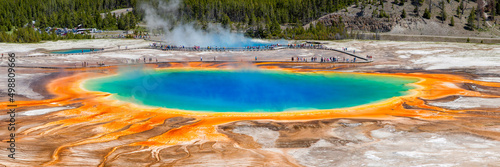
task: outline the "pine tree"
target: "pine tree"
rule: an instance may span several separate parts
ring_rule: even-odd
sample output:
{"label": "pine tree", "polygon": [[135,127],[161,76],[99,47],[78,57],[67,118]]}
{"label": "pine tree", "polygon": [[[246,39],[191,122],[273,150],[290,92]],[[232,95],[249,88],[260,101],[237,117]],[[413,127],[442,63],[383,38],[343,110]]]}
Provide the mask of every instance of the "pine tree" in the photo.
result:
{"label": "pine tree", "polygon": [[427,8],[424,10],[423,18],[430,19],[431,18],[431,14]]}
{"label": "pine tree", "polygon": [[489,1],[493,3],[492,6],[491,10],[491,14],[493,19],[495,18],[497,12],[496,9],[496,4],[494,3],[499,3],[494,1],[496,0],[491,0],[493,1]]}
{"label": "pine tree", "polygon": [[118,20],[118,26],[117,24],[118,28],[119,29],[125,30],[126,28],[126,24],[124,16],[122,15]]}
{"label": "pine tree", "polygon": [[452,17],[451,15],[450,26],[454,26],[455,24],[453,15]]}
{"label": "pine tree", "polygon": [[405,11],[405,9],[403,9],[401,16],[402,18],[406,18],[406,14],[407,15]]}
{"label": "pine tree", "polygon": [[[496,11],[499,16],[500,14],[500,2],[496,2]],[[497,0],[497,1],[498,1],[499,0]]]}
{"label": "pine tree", "polygon": [[445,8],[445,4],[443,0],[441,2],[441,6],[440,19],[442,22],[443,24],[445,20],[446,22],[447,14]]}
{"label": "pine tree", "polygon": [[372,19],[374,17],[378,17],[378,13],[377,10],[373,10],[372,13]]}
{"label": "pine tree", "polygon": [[245,13],[244,24],[246,25],[250,25],[250,20],[246,14]]}
{"label": "pine tree", "polygon": [[250,21],[249,19],[249,25],[255,26],[257,22],[257,18],[254,13],[252,13],[250,19],[249,17]]}
{"label": "pine tree", "polygon": [[416,14],[418,11],[418,6],[415,6],[414,10],[412,11]]}
{"label": "pine tree", "polygon": [[472,8],[474,9],[472,9],[467,21],[467,25],[470,30],[474,30],[472,29],[476,28],[474,23],[476,18],[476,13],[475,15],[476,11],[474,7]]}
{"label": "pine tree", "polygon": [[379,18],[385,18],[383,17],[388,18],[389,18],[389,17],[383,9],[381,9],[379,13]]}
{"label": "pine tree", "polygon": [[224,14],[222,18],[222,19],[221,23],[224,28],[229,28],[231,23],[231,21],[228,15],[226,14]]}
{"label": "pine tree", "polygon": [[271,31],[273,36],[279,36],[277,35],[281,34],[281,29],[280,25],[277,20],[278,19],[273,19],[273,21]]}

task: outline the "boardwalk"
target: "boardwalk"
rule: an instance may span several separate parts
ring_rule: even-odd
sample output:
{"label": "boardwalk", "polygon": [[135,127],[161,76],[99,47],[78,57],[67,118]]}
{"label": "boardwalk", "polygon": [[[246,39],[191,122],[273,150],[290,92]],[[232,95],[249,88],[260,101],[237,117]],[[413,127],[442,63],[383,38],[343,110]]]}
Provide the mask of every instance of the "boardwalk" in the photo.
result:
{"label": "boardwalk", "polygon": [[266,51],[284,49],[313,49],[324,50],[333,51],[348,55],[349,56],[364,60],[368,62],[371,62],[372,60],[365,57],[358,56],[353,53],[348,52],[336,49],[324,47],[308,46],[295,47],[293,46],[288,45],[280,46],[271,46],[265,47],[267,46],[259,47],[219,47],[215,48],[205,47],[175,47],[177,46],[170,47],[166,45],[164,46],[153,46],[149,48],[153,49],[157,49],[167,51],[184,51],[205,52],[217,52],[238,51]]}
{"label": "boardwalk", "polygon": [[371,62],[373,60],[352,53],[341,50],[326,47],[318,45],[307,45],[303,46],[289,45],[271,46],[249,47],[182,47],[174,46],[163,45],[159,46],[141,47],[136,48],[120,49],[107,49],[103,51],[97,51],[81,53],[63,54],[57,54],[53,53],[51,54],[24,56],[27,57],[48,57],[57,56],[78,55],[93,54],[100,53],[121,51],[125,50],[148,49],[154,49],[166,51],[176,51],[197,52],[222,52],[241,51],[246,52],[267,51],[285,49],[309,49],[326,50],[340,53],[359,59],[363,60],[367,62]]}

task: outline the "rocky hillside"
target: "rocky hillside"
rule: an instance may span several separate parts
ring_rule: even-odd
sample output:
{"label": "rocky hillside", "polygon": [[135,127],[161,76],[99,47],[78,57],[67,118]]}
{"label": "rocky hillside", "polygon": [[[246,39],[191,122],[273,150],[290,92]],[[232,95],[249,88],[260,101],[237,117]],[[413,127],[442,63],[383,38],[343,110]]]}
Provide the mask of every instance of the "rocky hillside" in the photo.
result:
{"label": "rocky hillside", "polygon": [[[496,23],[500,24],[500,16],[493,17],[491,14],[497,7],[494,2],[485,2],[484,0],[470,1],[448,0],[450,1],[432,0],[410,1],[402,2],[398,0],[388,0],[380,4],[380,1],[361,1],[357,4],[337,12],[326,15],[306,25],[307,28],[311,23],[314,24],[320,22],[326,25],[331,25],[342,21],[345,25],[347,29],[357,30],[365,32],[385,32],[389,34],[424,35],[455,36],[480,37],[500,37],[500,31],[499,27]],[[467,23],[472,10],[476,10],[479,8],[484,10],[481,15],[478,26],[477,19],[473,19],[475,28],[471,28]],[[445,20],[441,17],[443,10],[445,14]],[[476,16],[478,12],[474,12]],[[426,11],[429,11],[426,16]]]}

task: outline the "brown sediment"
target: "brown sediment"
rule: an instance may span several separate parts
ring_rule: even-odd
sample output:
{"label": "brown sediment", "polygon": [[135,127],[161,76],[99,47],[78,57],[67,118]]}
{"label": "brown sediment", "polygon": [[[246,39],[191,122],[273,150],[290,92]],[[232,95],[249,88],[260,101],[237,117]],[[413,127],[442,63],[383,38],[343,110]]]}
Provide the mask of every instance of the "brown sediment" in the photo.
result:
{"label": "brown sediment", "polygon": [[[259,126],[280,132],[281,137],[276,142],[277,148],[287,148],[308,147],[319,140],[322,133],[313,134],[315,129],[320,129],[324,126],[330,126],[340,118],[345,118],[367,122],[377,122],[377,120],[391,120],[403,117],[425,121],[438,120],[446,121],[466,118],[470,115],[479,115],[495,118],[500,117],[498,112],[486,109],[471,110],[455,110],[428,105],[427,100],[452,100],[456,97],[461,96],[490,98],[499,97],[500,83],[476,81],[459,75],[417,72],[413,73],[404,72],[394,73],[362,73],[366,75],[379,75],[416,78],[420,79],[409,95],[392,98],[379,103],[339,109],[317,110],[274,113],[217,113],[195,112],[162,108],[147,107],[111,99],[109,93],[86,91],[80,87],[85,79],[107,76],[118,72],[117,67],[101,67],[98,72],[73,70],[76,74],[66,77],[54,79],[47,86],[47,90],[54,98],[35,101],[20,101],[16,104],[21,107],[50,106],[64,106],[80,104],[78,108],[70,109],[48,114],[51,118],[48,122],[38,121],[43,124],[21,131],[18,138],[19,142],[36,140],[44,144],[45,153],[51,152],[50,156],[32,162],[36,164],[64,166],[65,161],[71,161],[71,152],[77,152],[91,147],[95,150],[94,159],[101,165],[125,163],[124,157],[138,156],[147,158],[136,162],[137,165],[151,165],[157,163],[173,165],[186,161],[186,157],[197,156],[204,153],[230,156],[222,150],[238,151],[240,155],[232,155],[235,160],[247,154],[257,162],[265,162],[267,158],[277,159],[286,166],[299,166],[288,157],[282,157],[250,149],[262,147],[262,145],[253,141],[248,136],[231,132],[235,122],[246,122],[253,126]],[[271,62],[260,62],[252,65],[264,69],[284,70],[294,72],[332,73],[335,68],[344,68],[347,64]],[[146,65],[155,68],[182,68],[213,69],[245,66],[249,63],[227,62],[187,62],[183,63],[164,63],[157,65]],[[479,129],[457,125],[446,131],[469,133],[500,141],[500,133],[487,133]],[[353,141],[332,137],[325,140],[342,145]],[[427,131],[431,128],[447,127],[436,124],[428,125],[413,130]],[[50,139],[58,136],[69,137],[65,142],[51,142]],[[247,122],[252,120],[273,120],[269,123]],[[7,102],[1,102],[0,110],[6,109]],[[235,143],[221,146],[216,145],[220,143]],[[367,124],[372,129],[379,126]],[[196,156],[191,154],[192,150],[196,150]],[[303,129],[313,129],[312,131],[303,131]],[[312,135],[304,139],[303,135]],[[282,125],[281,121],[288,122]]]}

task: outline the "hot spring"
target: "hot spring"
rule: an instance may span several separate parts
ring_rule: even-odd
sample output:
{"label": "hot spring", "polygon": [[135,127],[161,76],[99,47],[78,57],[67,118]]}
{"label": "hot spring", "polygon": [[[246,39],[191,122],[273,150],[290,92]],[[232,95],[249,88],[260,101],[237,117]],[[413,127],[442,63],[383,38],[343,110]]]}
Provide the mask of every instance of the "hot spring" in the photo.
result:
{"label": "hot spring", "polygon": [[49,53],[60,54],[69,54],[84,53],[92,52],[96,51],[100,51],[102,49],[92,49],[86,48],[88,49],[71,49],[65,50],[53,51]]}
{"label": "hot spring", "polygon": [[149,106],[204,112],[277,112],[316,109],[332,109],[350,107],[382,101],[392,97],[406,95],[413,87],[408,84],[418,81],[416,79],[358,74],[336,73],[323,74],[311,73],[297,73],[268,70],[264,71],[226,70],[187,70],[170,69],[166,70],[146,70],[130,72],[123,72],[113,76],[88,80],[84,84],[85,89],[111,93],[116,99]]}

